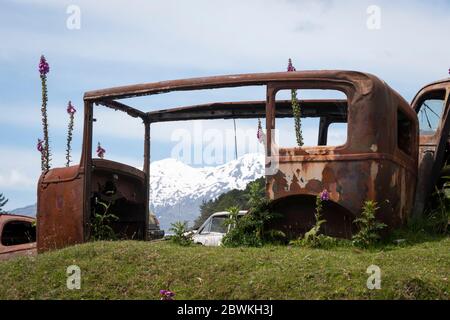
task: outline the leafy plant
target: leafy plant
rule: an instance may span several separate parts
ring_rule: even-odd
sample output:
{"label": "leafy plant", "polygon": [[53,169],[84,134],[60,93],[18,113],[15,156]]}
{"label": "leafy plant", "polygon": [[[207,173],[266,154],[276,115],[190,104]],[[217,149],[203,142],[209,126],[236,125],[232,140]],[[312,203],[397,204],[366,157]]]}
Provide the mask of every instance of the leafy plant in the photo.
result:
{"label": "leafy plant", "polygon": [[229,216],[228,217],[225,221],[225,225],[231,226],[232,228],[238,223],[240,208],[236,206],[232,206],[234,207],[230,207],[227,211],[229,212]]}
{"label": "leafy plant", "polygon": [[[95,206],[94,212],[91,218],[91,235],[92,239],[97,240],[115,240],[117,237],[114,231],[111,226],[110,227],[111,222],[119,220],[117,216],[109,212],[112,204],[112,202],[108,203],[97,200],[96,203],[99,206]],[[98,212],[99,207],[103,209],[103,212]]]}
{"label": "leafy plant", "polygon": [[434,235],[440,235],[448,233],[448,227],[450,220],[450,178],[449,174],[450,170],[450,165],[445,164],[442,169],[440,178],[435,187],[435,190],[427,204],[423,215],[418,215],[411,218],[408,222],[408,227],[409,231],[424,232]]}
{"label": "leafy plant", "polygon": [[259,181],[249,184],[249,190],[248,205],[250,208],[247,214],[241,217],[238,216],[239,207],[232,207],[228,209],[230,216],[226,223],[232,226],[229,231],[224,237],[222,241],[223,245],[229,247],[237,247],[241,246],[248,247],[260,247],[266,243],[284,242],[285,236],[281,231],[271,230],[267,230],[267,224],[278,216],[277,214],[272,212],[270,208],[270,204],[263,191],[265,186]]}
{"label": "leafy plant", "polygon": [[447,175],[450,169],[450,166],[445,165],[442,170],[443,173],[438,184],[436,185],[435,190],[430,200],[428,207],[425,211],[425,213],[420,222],[425,230],[430,233],[437,234],[446,234],[448,231],[448,227],[450,220],[450,176]]}
{"label": "leafy plant", "polygon": [[[436,207],[426,212],[425,223],[425,227],[429,232],[439,234],[443,234],[447,233],[450,217],[450,180],[446,181],[441,189],[436,188],[433,196],[437,203]],[[450,179],[450,177],[446,177],[444,178]]]}
{"label": "leafy plant", "polygon": [[380,239],[379,232],[386,227],[386,224],[378,222],[376,219],[376,212],[378,209],[376,201],[366,201],[363,206],[361,216],[355,219],[354,222],[357,226],[359,230],[356,234],[352,237],[353,245],[359,247],[366,248],[372,245]]}
{"label": "leafy plant", "polygon": [[291,90],[291,103],[293,111],[294,120],[294,124],[296,136],[296,140],[299,147],[303,147],[304,143],[301,126],[301,113],[302,115],[300,104],[297,97],[297,90]]}
{"label": "leafy plant", "polygon": [[0,213],[5,213],[5,210],[4,212],[3,208],[9,200],[8,199],[4,197],[3,193],[0,193]]}
{"label": "leafy plant", "polygon": [[[291,91],[291,102],[293,113],[295,128],[296,136],[296,140],[299,147],[303,146],[304,144],[301,126],[301,113],[302,115],[300,104],[297,97],[297,90],[293,89]],[[293,66],[292,61],[293,60],[289,59],[288,64],[288,72],[292,72],[296,71],[295,67]]]}
{"label": "leafy plant", "polygon": [[188,235],[187,227],[187,223],[185,222],[178,221],[170,225],[172,226],[169,230],[174,232],[174,234],[171,238],[172,242],[182,246],[188,246],[192,244],[193,242],[192,237],[189,233]]}
{"label": "leafy plant", "polygon": [[317,248],[322,248],[334,246],[338,242],[337,239],[321,234],[320,233],[321,226],[327,221],[322,218],[323,202],[325,201],[329,201],[329,191],[325,190],[317,196],[316,199],[315,224],[309,231],[305,233],[304,237],[290,242],[291,245],[297,246]]}
{"label": "leafy plant", "polygon": [[450,220],[450,176],[448,175],[450,171],[450,166],[446,164],[442,169],[441,176],[437,184],[436,184],[434,193],[432,194],[422,215],[415,215],[409,220],[407,228],[409,232],[422,233],[427,233],[430,235],[442,235],[447,234]]}

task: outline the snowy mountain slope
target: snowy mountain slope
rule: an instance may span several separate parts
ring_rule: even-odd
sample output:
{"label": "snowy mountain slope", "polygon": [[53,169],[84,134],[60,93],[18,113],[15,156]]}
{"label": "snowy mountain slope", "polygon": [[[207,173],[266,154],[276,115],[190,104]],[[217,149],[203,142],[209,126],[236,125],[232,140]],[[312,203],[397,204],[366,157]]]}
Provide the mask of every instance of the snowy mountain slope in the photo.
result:
{"label": "snowy mountain slope", "polygon": [[257,154],[248,154],[218,167],[193,168],[174,159],[166,159],[152,163],[150,172],[151,176],[151,192],[150,199],[151,207],[160,220],[162,228],[166,230],[170,227],[170,223],[179,220],[193,222],[199,214],[199,207],[203,201],[207,201],[216,198],[221,194],[233,189],[244,189],[248,183],[255,180],[264,175],[264,156]]}

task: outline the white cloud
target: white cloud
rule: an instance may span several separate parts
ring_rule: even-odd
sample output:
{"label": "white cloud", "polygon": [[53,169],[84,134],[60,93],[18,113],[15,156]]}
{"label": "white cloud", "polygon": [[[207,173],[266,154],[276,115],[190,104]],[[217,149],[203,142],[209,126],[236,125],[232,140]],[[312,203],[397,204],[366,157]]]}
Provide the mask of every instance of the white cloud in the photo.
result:
{"label": "white cloud", "polygon": [[[437,1],[434,6],[424,4],[418,1],[377,1],[381,9],[382,27],[379,31],[368,30],[366,26],[368,1],[274,1],[238,1],[234,0],[220,1],[135,1],[124,10],[124,1],[37,1],[19,1],[19,2],[53,9],[52,14],[60,13],[61,17],[50,19],[52,32],[42,32],[10,27],[0,31],[11,40],[3,44],[5,52],[34,52],[38,55],[43,47],[50,53],[67,57],[74,56],[97,61],[113,61],[138,64],[144,68],[160,67],[187,70],[234,70],[241,72],[256,70],[267,71],[284,69],[285,60],[291,56],[297,63],[298,69],[311,68],[356,68],[394,77],[402,74],[429,75],[443,74],[447,68],[449,45],[444,40],[444,31],[450,28],[450,20],[445,2]],[[65,8],[74,3],[80,6],[82,17],[81,31],[66,31],[64,22]]]}
{"label": "white cloud", "polygon": [[28,190],[35,189],[37,185],[37,181],[40,174],[40,156],[38,152],[33,152],[27,149],[15,148],[0,146],[1,150],[7,150],[6,152],[2,152],[2,156],[0,160],[0,187],[4,193],[10,190]]}
{"label": "white cloud", "polygon": [[[36,188],[38,179],[41,173],[40,162],[40,153],[34,148],[23,148],[0,145],[0,150],[8,150],[1,154],[3,155],[7,155],[0,158],[0,187],[2,190],[15,190],[34,189]],[[65,152],[54,152],[52,156],[52,167],[61,167],[65,165]],[[78,162],[80,157],[80,153],[74,151],[72,158],[76,164]]]}
{"label": "white cloud", "polygon": [[0,187],[4,190],[18,189],[21,190],[36,187],[37,181],[28,176],[22,172],[14,169],[9,172],[0,173]]}

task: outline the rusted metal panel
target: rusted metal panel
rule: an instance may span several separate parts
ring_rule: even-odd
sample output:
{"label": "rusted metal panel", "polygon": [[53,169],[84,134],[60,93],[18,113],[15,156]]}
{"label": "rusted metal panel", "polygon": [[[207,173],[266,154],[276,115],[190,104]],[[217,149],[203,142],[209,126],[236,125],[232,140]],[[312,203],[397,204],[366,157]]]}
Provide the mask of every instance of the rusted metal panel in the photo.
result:
{"label": "rusted metal panel", "polygon": [[30,217],[17,215],[4,214],[0,214],[0,261],[9,259],[14,257],[23,256],[32,256],[36,254],[36,242],[34,241],[29,242],[20,244],[12,245],[6,245],[3,243],[4,237],[4,229],[7,224],[13,222],[23,222],[33,224],[35,221],[35,219]]}
{"label": "rusted metal panel", "polygon": [[[406,101],[381,81],[371,75],[370,91],[363,92],[348,83],[330,83],[317,81],[313,83],[276,83],[268,85],[268,95],[267,138],[272,137],[271,131],[275,129],[275,94],[282,89],[298,89],[307,88],[340,90],[348,96],[348,128],[347,141],[343,146],[331,147],[279,148],[276,154],[270,154],[270,161],[278,163],[276,173],[266,176],[267,182],[266,190],[270,199],[274,201],[275,210],[281,211],[285,219],[275,223],[294,238],[312,226],[314,210],[310,200],[326,188],[331,194],[331,200],[335,204],[324,208],[324,214],[330,234],[343,237],[351,236],[352,225],[351,221],[360,214],[362,206],[366,200],[377,201],[379,208],[378,217],[392,228],[404,223],[412,209],[417,171],[417,161],[418,121]],[[399,109],[406,115],[411,124],[409,156],[400,149],[397,133],[397,116]],[[270,138],[267,149],[273,151]],[[283,205],[285,201],[290,202],[290,206]]]}
{"label": "rusted metal panel", "polygon": [[126,104],[116,101],[99,101],[98,104],[100,104],[115,110],[118,110],[126,113],[131,116],[135,118],[140,118],[144,120],[146,119],[146,113],[126,105]]}
{"label": "rusted metal panel", "polygon": [[[161,110],[151,112],[147,113],[149,122],[159,122],[174,121],[212,119],[245,119],[264,118],[266,115],[266,101],[243,101],[241,102],[220,102]],[[323,115],[328,117],[332,117],[335,121],[346,121],[346,118],[342,118],[342,110],[346,110],[348,101],[331,99],[329,100],[300,100],[302,107],[302,113],[305,117],[312,116],[318,116]],[[292,110],[291,101],[277,101],[276,116],[279,118],[287,118],[293,116]]]}
{"label": "rusted metal panel", "polygon": [[75,244],[85,242],[84,233],[83,190],[84,174],[80,170],[79,164],[68,168],[57,168],[47,171],[41,177],[38,184],[37,222],[37,234],[38,252],[59,248]]}
{"label": "rusted metal panel", "polygon": [[418,181],[415,196],[414,210],[413,214],[417,216],[422,215],[426,206],[427,201],[432,193],[435,186],[441,174],[441,170],[449,155],[448,152],[449,148],[450,120],[449,116],[450,108],[450,79],[446,79],[428,85],[421,89],[410,104],[415,112],[419,113],[422,103],[426,98],[436,98],[437,93],[442,96],[444,107],[438,127],[435,133],[431,135],[425,134],[420,134],[418,158],[419,160],[418,169]]}
{"label": "rusted metal panel", "polygon": [[247,86],[256,86],[265,85],[270,82],[283,81],[304,81],[308,80],[315,81],[345,82],[350,83],[358,87],[361,92],[370,91],[371,82],[368,74],[354,71],[347,71],[324,70],[320,71],[284,72],[229,75],[175,80],[125,86],[92,91],[85,93],[84,97],[85,101],[111,100],[158,94],[176,91],[184,91]]}
{"label": "rusted metal panel", "polygon": [[[89,192],[89,197],[83,201],[85,194],[85,176],[78,165],[73,167],[52,169],[42,175],[39,183],[38,196],[38,251],[41,252],[87,241],[89,233],[91,211],[84,213],[86,200],[91,203],[97,198],[106,201],[114,202],[117,207],[121,209],[117,214],[120,220],[112,226],[117,233],[125,237],[137,239],[143,239],[146,235],[146,222],[148,218],[146,214],[146,203],[148,199],[146,195],[146,184],[148,180],[143,172],[127,165],[104,159],[92,159]],[[114,194],[105,194],[105,185],[114,187]]]}

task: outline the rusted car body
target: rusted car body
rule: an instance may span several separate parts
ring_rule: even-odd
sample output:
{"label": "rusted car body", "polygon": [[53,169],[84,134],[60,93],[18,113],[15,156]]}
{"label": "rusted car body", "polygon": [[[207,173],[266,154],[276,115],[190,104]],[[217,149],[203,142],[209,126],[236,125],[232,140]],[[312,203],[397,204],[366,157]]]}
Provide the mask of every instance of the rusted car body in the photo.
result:
{"label": "rusted car body", "polygon": [[403,98],[382,81],[372,75],[345,75],[341,79],[331,78],[323,81],[291,83],[287,82],[269,85],[268,92],[268,136],[274,127],[275,93],[282,89],[299,89],[308,88],[334,90],[342,91],[348,98],[345,104],[334,104],[338,110],[334,113],[325,112],[321,116],[321,127],[319,136],[326,137],[326,129],[332,122],[347,122],[348,128],[347,141],[344,145],[335,147],[323,146],[299,148],[280,148],[278,154],[278,171],[273,175],[267,177],[267,193],[274,202],[277,212],[281,212],[284,217],[277,225],[287,234],[297,235],[308,231],[314,222],[315,198],[323,189],[329,190],[331,201],[325,203],[323,215],[327,223],[324,227],[326,233],[337,237],[350,237],[354,227],[353,220],[360,212],[365,200],[375,200],[379,205],[378,218],[392,228],[405,222],[412,209],[417,173],[417,159],[418,123],[414,112]]}
{"label": "rusted car body", "polygon": [[6,214],[0,214],[0,260],[5,260],[19,256],[32,256],[36,254],[36,234],[35,219],[30,217],[18,215]]}
{"label": "rusted car body", "polygon": [[432,83],[426,86],[419,91],[411,103],[412,108],[417,114],[420,122],[419,160],[417,189],[415,194],[414,215],[421,215],[426,207],[427,200],[438,182],[441,175],[441,170],[450,158],[450,123],[449,119],[450,91],[450,79]]}
{"label": "rusted car body", "polygon": [[[41,176],[38,187],[38,250],[43,251],[90,240],[90,221],[96,198],[105,191],[105,186],[112,185],[117,188],[126,214],[115,227],[128,237],[145,238],[148,232],[150,149],[150,127],[152,123],[174,121],[210,119],[233,119],[266,118],[266,191],[276,210],[283,215],[274,226],[293,237],[304,232],[312,224],[315,196],[325,188],[331,192],[331,200],[325,205],[326,233],[348,238],[353,232],[352,220],[359,215],[365,200],[376,200],[380,208],[377,216],[392,228],[405,222],[413,208],[418,170],[419,127],[416,113],[405,100],[385,83],[373,75],[350,71],[303,71],[206,77],[126,86],[87,92],[84,97],[84,123],[83,146],[80,164],[69,168],[52,169]],[[125,112],[130,116],[142,119],[145,131],[143,169],[139,170],[113,161],[92,158],[92,137],[94,104]],[[302,117],[320,117],[318,146],[301,148],[277,147],[274,142],[276,118],[289,118],[293,116],[290,101],[275,99],[278,91],[292,89],[311,89],[336,90],[345,94],[348,99],[301,100]],[[146,112],[125,104],[122,99],[180,91],[189,91],[263,85],[266,89],[266,101],[219,102]],[[347,142],[340,146],[327,146],[327,134],[329,125],[335,123],[347,123]]]}

